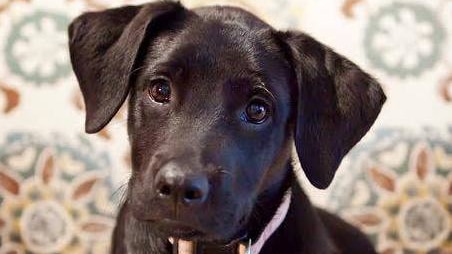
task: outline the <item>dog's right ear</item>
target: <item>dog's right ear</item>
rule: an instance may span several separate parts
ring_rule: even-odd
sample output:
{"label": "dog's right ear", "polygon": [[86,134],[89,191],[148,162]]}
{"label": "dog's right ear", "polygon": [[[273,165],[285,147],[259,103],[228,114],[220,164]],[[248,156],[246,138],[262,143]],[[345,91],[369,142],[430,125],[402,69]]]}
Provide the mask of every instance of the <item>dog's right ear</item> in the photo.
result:
{"label": "dog's right ear", "polygon": [[86,111],[86,119],[85,128],[87,133],[94,133],[100,131],[113,117],[126,99],[129,90],[132,72],[137,68],[137,56],[148,32],[152,33],[154,23],[160,19],[164,21],[185,9],[179,3],[166,1],[137,6],[129,6],[97,12],[85,13],[74,20],[69,27],[69,48],[72,65],[83,95]]}
{"label": "dog's right ear", "polygon": [[278,34],[283,41],[283,46],[288,59],[292,65],[296,86],[295,92],[298,96],[297,117],[294,133],[296,150],[302,167],[309,180],[314,186],[323,189],[329,186],[339,165],[344,157],[349,151],[367,132],[376,119],[386,99],[385,95],[379,83],[356,65],[346,58],[304,33],[295,31],[291,31]]}

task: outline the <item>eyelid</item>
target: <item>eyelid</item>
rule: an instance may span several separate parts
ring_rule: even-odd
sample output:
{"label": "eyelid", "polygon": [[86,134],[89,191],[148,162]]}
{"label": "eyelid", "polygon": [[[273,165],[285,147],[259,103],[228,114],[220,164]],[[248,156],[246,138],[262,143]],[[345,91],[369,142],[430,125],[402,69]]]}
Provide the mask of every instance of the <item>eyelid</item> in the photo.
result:
{"label": "eyelid", "polygon": [[266,96],[270,97],[271,100],[276,101],[276,99],[272,93],[266,87],[262,85],[258,85],[253,87],[253,94],[264,94]]}
{"label": "eyelid", "polygon": [[167,81],[171,83],[171,80],[168,75],[162,74],[155,74],[157,75],[153,75],[149,80],[151,82],[159,80],[163,80]]}
{"label": "eyelid", "polygon": [[251,98],[259,98],[265,101],[269,101],[272,111],[274,111],[274,108],[276,104],[276,99],[274,95],[264,86],[263,85],[259,85],[254,87],[253,86],[253,90]]}
{"label": "eyelid", "polygon": [[151,86],[160,80],[163,80],[169,83],[170,86],[172,86],[172,82],[170,78],[168,76],[164,75],[156,74],[157,75],[153,75],[149,77],[148,77],[143,88],[145,89]]}

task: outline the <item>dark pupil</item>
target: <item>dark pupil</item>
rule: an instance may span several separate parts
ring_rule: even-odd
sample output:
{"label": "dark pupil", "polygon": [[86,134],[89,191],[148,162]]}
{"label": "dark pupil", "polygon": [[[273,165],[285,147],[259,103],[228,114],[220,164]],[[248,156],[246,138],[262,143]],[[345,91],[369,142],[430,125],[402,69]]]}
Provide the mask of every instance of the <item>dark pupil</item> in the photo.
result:
{"label": "dark pupil", "polygon": [[160,95],[164,97],[168,97],[170,93],[169,86],[165,84],[161,84],[157,87],[157,91],[159,94]]}
{"label": "dark pupil", "polygon": [[171,93],[170,88],[168,84],[164,82],[162,82],[155,84],[152,88],[152,97],[158,102],[165,102],[169,101],[170,95]]}
{"label": "dark pupil", "polygon": [[266,108],[263,104],[259,103],[253,103],[249,105],[247,109],[247,114],[250,120],[257,122],[262,121],[266,116]]}

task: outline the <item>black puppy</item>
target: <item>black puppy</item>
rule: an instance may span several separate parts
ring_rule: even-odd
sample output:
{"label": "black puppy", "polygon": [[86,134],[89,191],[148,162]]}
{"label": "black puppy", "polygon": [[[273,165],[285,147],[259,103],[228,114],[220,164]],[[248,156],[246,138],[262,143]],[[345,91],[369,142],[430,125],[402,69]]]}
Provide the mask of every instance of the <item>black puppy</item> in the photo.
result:
{"label": "black puppy", "polygon": [[359,231],[338,218],[313,207],[297,183],[291,164],[291,151],[294,143],[302,166],[311,183],[321,189],[329,185],[342,158],[366,133],[380,112],[385,96],[378,83],[354,64],[304,33],[295,31],[279,32],[248,12],[232,7],[208,7],[189,10],[175,2],[158,2],[139,6],[132,6],[84,14],[76,19],[69,28],[71,60],[83,94],[86,107],[86,132],[96,133],[108,123],[129,95],[128,131],[131,145],[133,169],[125,202],[120,212],[113,238],[113,254],[172,253],[181,239],[194,243],[196,253],[236,253],[236,242],[251,243],[252,254],[290,253],[374,253],[372,246]]}

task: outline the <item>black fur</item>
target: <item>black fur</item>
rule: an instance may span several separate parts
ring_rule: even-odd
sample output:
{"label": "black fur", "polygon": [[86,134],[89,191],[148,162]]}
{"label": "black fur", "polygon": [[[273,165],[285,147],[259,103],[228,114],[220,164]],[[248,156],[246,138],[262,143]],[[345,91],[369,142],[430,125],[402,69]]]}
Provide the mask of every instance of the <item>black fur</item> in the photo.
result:
{"label": "black fur", "polygon": [[[113,238],[112,253],[141,253],[170,254],[172,248],[167,237],[178,237],[199,242],[205,253],[232,253],[224,244],[246,235],[255,241],[277,209],[286,190],[290,187],[293,191],[292,202],[286,219],[264,246],[261,253],[374,253],[372,246],[359,231],[335,216],[313,207],[297,182],[290,164],[292,146],[294,141],[302,167],[311,183],[320,188],[326,188],[330,183],[343,157],[362,137],[374,122],[385,100],[385,96],[377,82],[351,62],[309,36],[297,31],[279,32],[251,14],[239,8],[214,6],[189,10],[175,2],[159,2],[138,6],[132,6],[84,14],[75,20],[69,28],[71,60],[84,97],[86,108],[86,132],[91,133],[99,131],[108,123],[129,95],[128,129],[132,154],[132,173],[126,199],[119,214]],[[269,116],[265,122],[258,124],[250,123],[244,116],[248,103],[256,98],[268,104]],[[150,99],[148,92],[152,83],[162,78],[171,83],[171,100],[161,105]],[[201,195],[188,201],[180,197],[191,183]],[[159,184],[162,178],[169,181],[173,192],[165,196]]]}

